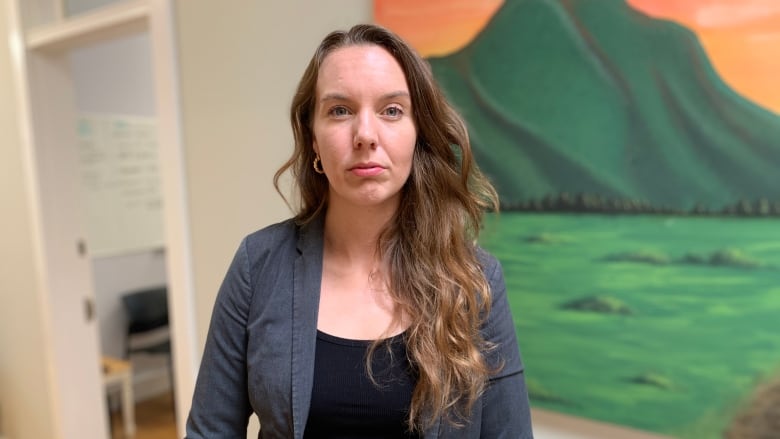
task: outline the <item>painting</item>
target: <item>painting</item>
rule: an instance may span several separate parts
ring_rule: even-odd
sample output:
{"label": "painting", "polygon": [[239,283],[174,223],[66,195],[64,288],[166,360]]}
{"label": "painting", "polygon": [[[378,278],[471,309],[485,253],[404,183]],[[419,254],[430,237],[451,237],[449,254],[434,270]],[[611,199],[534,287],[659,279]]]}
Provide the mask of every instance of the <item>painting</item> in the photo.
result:
{"label": "painting", "polygon": [[502,213],[489,216],[480,243],[502,260],[533,407],[680,438],[765,437],[744,432],[748,428],[778,428],[769,413],[780,405],[780,87],[780,3],[773,0],[430,0],[374,0],[376,22],[397,32],[426,57],[445,94],[466,120],[476,158],[501,195]]}

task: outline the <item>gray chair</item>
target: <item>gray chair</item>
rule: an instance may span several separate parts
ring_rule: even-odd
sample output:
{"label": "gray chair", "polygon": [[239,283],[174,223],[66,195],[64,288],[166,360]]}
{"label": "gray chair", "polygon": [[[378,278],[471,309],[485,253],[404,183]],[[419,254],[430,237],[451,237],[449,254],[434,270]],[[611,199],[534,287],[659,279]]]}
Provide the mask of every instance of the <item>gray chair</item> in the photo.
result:
{"label": "gray chair", "polygon": [[170,337],[151,336],[153,333],[164,334],[169,325],[167,298],[167,288],[163,286],[131,292],[122,296],[122,301],[127,315],[127,336],[125,346],[125,357],[129,359],[132,354],[141,353],[170,355],[171,350]]}
{"label": "gray chair", "polygon": [[133,291],[123,295],[121,299],[127,316],[127,327],[125,345],[125,358],[131,360],[132,356],[137,354],[156,355],[166,355],[172,395],[175,395],[173,365],[171,350],[171,341],[169,327],[167,286],[160,286],[152,288]]}

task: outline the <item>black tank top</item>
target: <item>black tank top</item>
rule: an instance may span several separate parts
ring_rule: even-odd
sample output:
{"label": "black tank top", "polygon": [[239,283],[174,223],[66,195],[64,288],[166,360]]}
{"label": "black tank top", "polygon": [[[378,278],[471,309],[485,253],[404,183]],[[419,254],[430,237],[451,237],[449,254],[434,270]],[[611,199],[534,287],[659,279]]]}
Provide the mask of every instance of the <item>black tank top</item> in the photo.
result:
{"label": "black tank top", "polygon": [[[403,334],[386,339],[374,352],[372,358],[373,376],[377,384],[372,382],[366,371],[365,360],[371,341],[344,339],[318,331],[317,335],[312,399],[304,435],[304,439],[335,438],[345,439],[396,438],[420,438],[420,435],[408,433],[407,416],[416,379],[412,368],[407,358]],[[390,344],[392,356],[386,348],[386,343]]]}

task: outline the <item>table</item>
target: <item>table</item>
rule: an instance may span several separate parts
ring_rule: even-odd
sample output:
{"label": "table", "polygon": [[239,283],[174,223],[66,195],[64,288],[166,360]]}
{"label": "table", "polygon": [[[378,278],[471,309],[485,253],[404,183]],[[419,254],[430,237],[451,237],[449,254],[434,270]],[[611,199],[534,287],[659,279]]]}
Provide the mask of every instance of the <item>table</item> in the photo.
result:
{"label": "table", "polygon": [[121,403],[123,422],[126,438],[134,437],[136,428],[135,423],[135,404],[133,392],[133,372],[131,362],[116,358],[103,356],[101,361],[103,373],[103,382],[107,393],[115,387],[119,387],[121,394]]}

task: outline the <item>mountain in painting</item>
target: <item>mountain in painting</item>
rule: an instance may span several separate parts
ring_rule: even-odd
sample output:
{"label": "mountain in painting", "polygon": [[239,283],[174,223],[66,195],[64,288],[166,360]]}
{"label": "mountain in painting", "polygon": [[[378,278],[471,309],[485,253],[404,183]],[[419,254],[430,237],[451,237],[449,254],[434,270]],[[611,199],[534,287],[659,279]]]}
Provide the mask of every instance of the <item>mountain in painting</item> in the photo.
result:
{"label": "mountain in painting", "polygon": [[507,206],[558,194],[597,194],[611,199],[634,200],[686,210],[696,205],[715,210],[742,200],[780,200],[780,117],[738,95],[719,78],[694,34],[678,24],[649,17],[631,8],[622,0],[507,0],[479,36],[463,49],[447,57],[429,59],[434,72],[449,99],[467,120],[475,153],[482,169],[490,176]]}

